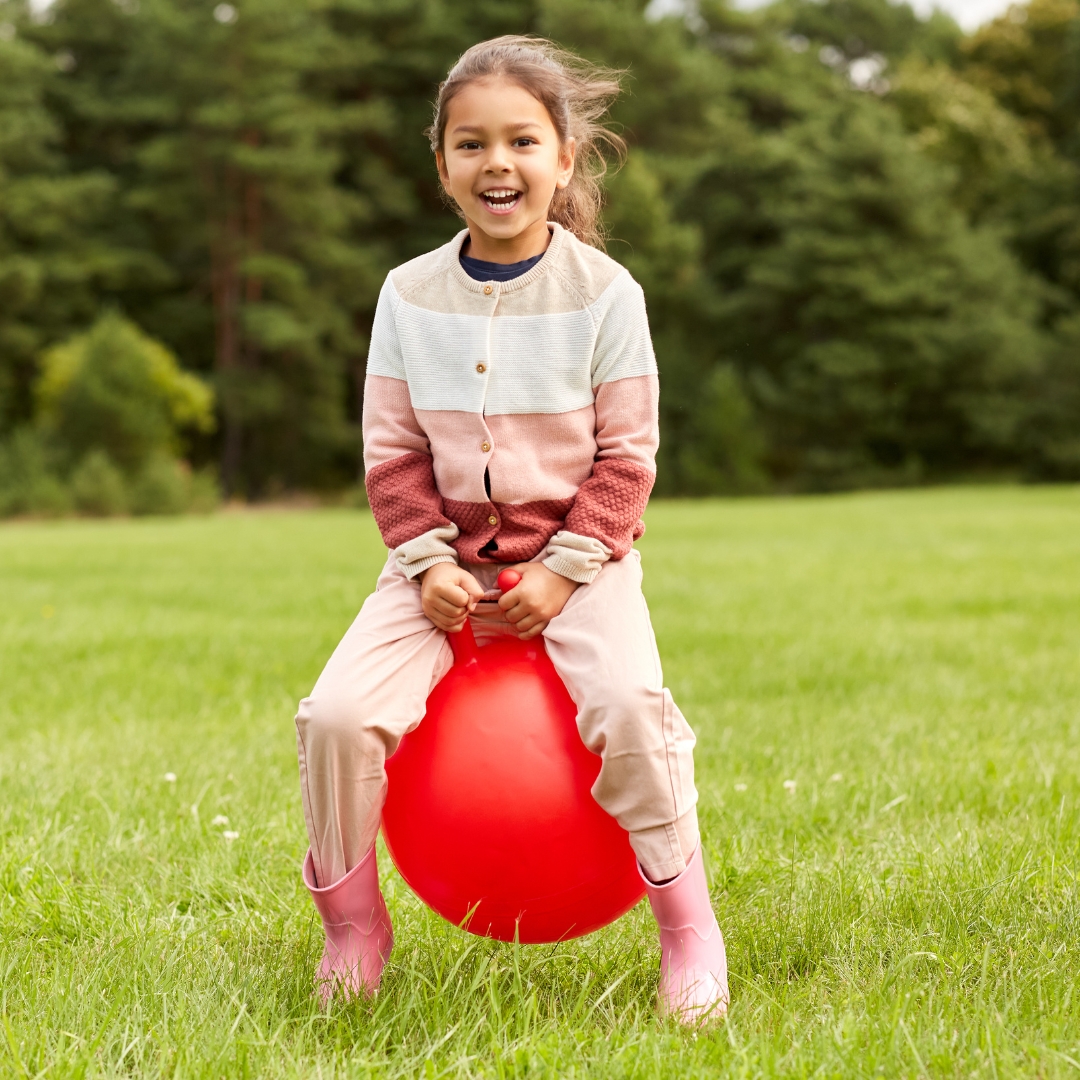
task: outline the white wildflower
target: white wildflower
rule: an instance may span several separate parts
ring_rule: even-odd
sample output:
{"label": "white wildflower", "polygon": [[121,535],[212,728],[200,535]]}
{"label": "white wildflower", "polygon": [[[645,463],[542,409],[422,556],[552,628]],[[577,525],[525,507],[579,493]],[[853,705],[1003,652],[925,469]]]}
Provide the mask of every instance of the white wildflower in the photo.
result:
{"label": "white wildflower", "polygon": [[223,826],[229,824],[229,819],[227,816],[219,814],[211,822],[212,826]]}
{"label": "white wildflower", "polygon": [[163,778],[165,782],[170,783],[176,783],[177,777],[175,773],[171,772],[166,772]]}
{"label": "white wildflower", "polygon": [[748,785],[745,783],[737,783],[733,786],[736,792],[743,792],[747,791]]}
{"label": "white wildflower", "polygon": [[783,786],[785,790],[792,794],[796,792],[797,782],[793,779],[788,779],[783,782]]}
{"label": "white wildflower", "polygon": [[239,838],[240,833],[236,831],[226,830],[222,834],[226,841],[231,842]]}

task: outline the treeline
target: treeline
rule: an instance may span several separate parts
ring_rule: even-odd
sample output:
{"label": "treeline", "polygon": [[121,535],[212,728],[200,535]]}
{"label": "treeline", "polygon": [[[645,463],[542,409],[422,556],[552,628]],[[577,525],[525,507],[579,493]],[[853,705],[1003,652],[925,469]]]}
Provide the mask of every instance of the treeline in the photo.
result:
{"label": "treeline", "polygon": [[[379,285],[389,268],[446,240],[460,225],[441,201],[423,132],[438,79],[469,43],[506,32],[537,32],[629,73],[615,117],[632,146],[628,163],[608,184],[609,249],[645,286],[663,382],[659,493],[821,489],[991,476],[1080,479],[1080,1],[1033,0],[967,37],[943,14],[921,21],[908,6],[877,0],[782,0],[750,14],[707,0],[691,6],[616,0],[62,0],[35,14],[20,0],[0,0],[0,510],[30,510],[51,504],[131,506],[172,468],[173,506],[208,490],[210,466],[230,493],[257,498],[292,489],[340,489],[359,477],[359,417],[367,341]],[[161,380],[171,362],[213,391],[212,408],[179,415]],[[98,394],[96,420],[58,422],[57,355],[72,356],[63,385],[74,402]],[[159,433],[124,458],[112,428],[155,414]]]}

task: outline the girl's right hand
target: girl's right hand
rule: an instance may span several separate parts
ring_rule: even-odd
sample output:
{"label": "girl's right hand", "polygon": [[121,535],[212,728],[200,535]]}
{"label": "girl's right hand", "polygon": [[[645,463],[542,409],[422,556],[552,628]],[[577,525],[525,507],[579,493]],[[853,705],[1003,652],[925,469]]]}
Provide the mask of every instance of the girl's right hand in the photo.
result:
{"label": "girl's right hand", "polygon": [[424,613],[437,628],[449,633],[460,632],[469,613],[474,610],[477,602],[485,593],[474,576],[453,562],[435,563],[420,575],[422,608]]}

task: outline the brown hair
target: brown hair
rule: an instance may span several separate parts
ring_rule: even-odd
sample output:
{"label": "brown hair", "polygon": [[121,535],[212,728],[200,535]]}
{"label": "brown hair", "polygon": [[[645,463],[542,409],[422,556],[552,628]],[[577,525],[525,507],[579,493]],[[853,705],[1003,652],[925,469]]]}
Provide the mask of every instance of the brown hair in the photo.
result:
{"label": "brown hair", "polygon": [[426,131],[434,152],[442,150],[449,103],[466,85],[484,78],[501,77],[519,84],[546,107],[562,144],[571,138],[575,140],[575,169],[567,188],[555,191],[548,216],[584,242],[602,249],[605,240],[599,218],[603,197],[601,182],[608,165],[600,146],[606,143],[620,164],[626,153],[626,142],[600,122],[620,91],[620,72],[598,67],[545,39],[529,36],[507,35],[474,45],[461,56],[439,88],[433,123]]}

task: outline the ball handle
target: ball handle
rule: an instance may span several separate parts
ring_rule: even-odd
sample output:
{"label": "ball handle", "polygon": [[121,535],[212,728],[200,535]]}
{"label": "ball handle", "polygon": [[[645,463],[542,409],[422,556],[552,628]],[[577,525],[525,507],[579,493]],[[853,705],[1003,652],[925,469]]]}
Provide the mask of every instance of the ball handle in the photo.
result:
{"label": "ball handle", "polygon": [[446,634],[454,656],[455,665],[464,666],[478,658],[478,647],[470,624],[467,618],[460,631]]}
{"label": "ball handle", "polygon": [[[478,651],[471,625],[467,618],[461,630],[447,635],[453,652],[456,665],[463,666],[478,658]],[[504,593],[515,587],[522,579],[520,572],[512,568],[507,568],[498,575],[497,582],[498,588]]]}
{"label": "ball handle", "polygon": [[497,578],[497,584],[499,589],[504,593],[509,591],[518,585],[522,579],[521,573],[515,569],[511,568],[507,568],[500,573]]}
{"label": "ball handle", "polygon": [[[464,665],[475,659],[477,651],[476,642],[469,620],[465,618],[465,623],[457,633],[445,635],[450,639],[450,648],[454,650],[454,663]],[[509,567],[501,572],[496,582],[501,592],[508,593],[522,578],[521,573]]]}

